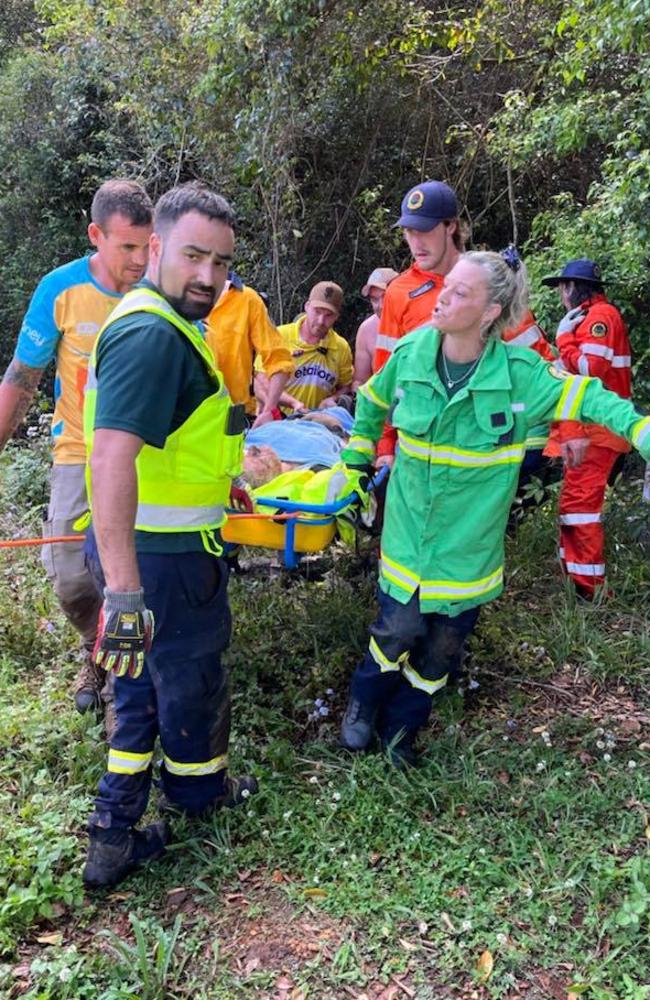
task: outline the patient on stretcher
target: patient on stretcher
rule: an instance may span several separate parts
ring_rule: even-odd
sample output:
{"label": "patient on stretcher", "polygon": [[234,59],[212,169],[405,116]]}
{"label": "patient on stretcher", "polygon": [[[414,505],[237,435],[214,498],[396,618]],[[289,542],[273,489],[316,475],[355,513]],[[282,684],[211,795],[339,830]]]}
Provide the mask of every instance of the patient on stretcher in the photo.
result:
{"label": "patient on stretcher", "polygon": [[322,469],[331,468],[340,461],[340,453],[346,445],[353,421],[351,416],[344,408],[332,407],[325,411],[313,411],[300,417],[271,422],[248,432],[245,441],[244,470],[242,478],[255,490],[283,473],[298,468]]}

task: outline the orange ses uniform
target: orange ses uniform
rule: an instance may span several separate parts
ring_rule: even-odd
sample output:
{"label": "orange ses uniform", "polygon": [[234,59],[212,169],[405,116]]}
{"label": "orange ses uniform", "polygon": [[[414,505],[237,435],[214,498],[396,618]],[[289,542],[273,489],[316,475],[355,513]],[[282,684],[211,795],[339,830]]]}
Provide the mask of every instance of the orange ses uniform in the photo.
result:
{"label": "orange ses uniform", "polygon": [[[566,468],[560,498],[560,556],[565,570],[584,594],[591,595],[596,587],[604,583],[605,571],[602,511],[606,486],[613,467],[619,455],[631,449],[625,440],[600,425],[585,425],[581,434],[590,438],[590,445],[583,463],[576,468]],[[564,365],[569,372],[599,378],[605,387],[627,399],[631,398],[631,349],[626,325],[618,309],[607,300],[604,294],[596,293],[581,305],[586,314],[574,330],[557,336],[557,345]]]}
{"label": "orange ses uniform", "polygon": [[[391,355],[400,338],[418,328],[431,323],[433,313],[444,279],[442,275],[422,269],[414,262],[407,270],[398,275],[390,284],[386,290],[383,303],[373,362],[373,374],[379,371]],[[381,438],[376,447],[376,456],[394,455],[397,437],[393,428],[387,423]]]}
{"label": "orange ses uniform", "polygon": [[421,326],[431,323],[432,313],[444,280],[441,275],[423,270],[414,262],[410,267],[393,280],[386,290],[382,310],[373,364],[373,374],[381,369],[390,356],[398,340],[406,334]]}
{"label": "orange ses uniform", "polygon": [[504,342],[523,347],[528,347],[537,352],[544,359],[551,362],[556,360],[556,356],[547,340],[543,331],[538,324],[532,311],[528,310],[521,322],[517,327],[503,331],[502,338]]}

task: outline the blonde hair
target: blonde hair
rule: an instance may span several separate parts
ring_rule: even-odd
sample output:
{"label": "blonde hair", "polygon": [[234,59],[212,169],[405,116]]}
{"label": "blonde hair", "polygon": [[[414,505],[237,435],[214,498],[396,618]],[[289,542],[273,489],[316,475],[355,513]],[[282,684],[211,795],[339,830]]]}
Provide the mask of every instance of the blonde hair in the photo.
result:
{"label": "blonde hair", "polygon": [[499,340],[505,330],[517,326],[521,321],[527,308],[528,296],[528,283],[527,272],[523,261],[519,260],[517,270],[509,265],[499,253],[487,251],[470,251],[462,255],[462,259],[481,267],[485,275],[488,292],[488,304],[500,304],[501,313],[482,334],[486,341],[490,336]]}

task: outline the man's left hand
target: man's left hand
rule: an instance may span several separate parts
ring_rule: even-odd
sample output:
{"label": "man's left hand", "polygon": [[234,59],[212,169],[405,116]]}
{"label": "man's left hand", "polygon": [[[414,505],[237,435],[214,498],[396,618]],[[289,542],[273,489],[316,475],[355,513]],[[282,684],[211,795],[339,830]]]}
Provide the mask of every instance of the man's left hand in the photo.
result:
{"label": "man's left hand", "polygon": [[319,405],[318,409],[324,409],[332,407],[337,405],[337,400],[334,396],[329,396],[322,400]]}
{"label": "man's left hand", "polygon": [[127,592],[113,591],[106,587],[104,591],[104,601],[99,615],[97,636],[93,652],[93,657],[96,664],[108,672],[113,672],[116,676],[137,678],[142,673],[145,655],[151,648],[155,627],[153,613],[144,605],[144,593],[142,589]]}

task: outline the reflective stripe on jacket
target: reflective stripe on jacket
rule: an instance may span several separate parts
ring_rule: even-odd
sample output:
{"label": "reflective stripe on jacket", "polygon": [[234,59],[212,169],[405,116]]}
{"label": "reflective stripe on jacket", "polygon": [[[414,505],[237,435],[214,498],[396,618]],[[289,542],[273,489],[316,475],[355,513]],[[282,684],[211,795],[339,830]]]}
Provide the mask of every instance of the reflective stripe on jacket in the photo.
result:
{"label": "reflective stripe on jacket", "polygon": [[179,533],[195,531],[206,532],[220,527],[225,520],[225,507],[229,499],[231,480],[241,472],[243,452],[243,436],[240,429],[229,426],[232,407],[229,395],[216,368],[210,351],[197,328],[178,314],[164,297],[149,288],[137,288],[124,296],[100,332],[91,357],[84,409],[84,432],[88,456],[87,483],[91,506],[90,457],[92,453],[97,396],[96,362],[99,339],[110,325],[128,315],[139,312],[152,313],[168,321],[190,342],[214,379],[215,391],[198,406],[182,424],[167,437],[164,448],[160,449],[144,444],[136,460],[138,499],[135,528],[140,531]]}
{"label": "reflective stripe on jacket", "polygon": [[382,542],[380,589],[404,604],[418,589],[420,610],[453,616],[496,597],[503,588],[505,528],[530,427],[555,420],[579,419],[606,424],[633,442],[645,454],[650,453],[650,418],[642,418],[632,404],[603,389],[598,379],[571,375],[544,361],[532,351],[490,340],[468,385],[449,400],[435,368],[441,335],[429,326],[402,338],[384,368],[359,389],[355,424],[348,448],[341,454],[345,462],[359,466],[372,460],[372,443],[379,439],[387,414],[397,430],[400,444],[388,486]]}

